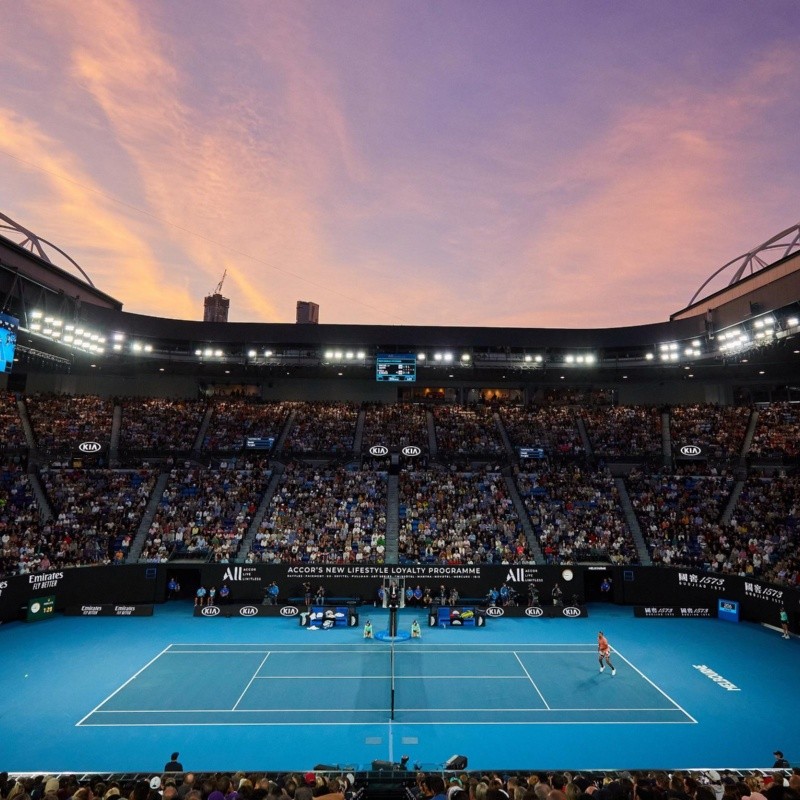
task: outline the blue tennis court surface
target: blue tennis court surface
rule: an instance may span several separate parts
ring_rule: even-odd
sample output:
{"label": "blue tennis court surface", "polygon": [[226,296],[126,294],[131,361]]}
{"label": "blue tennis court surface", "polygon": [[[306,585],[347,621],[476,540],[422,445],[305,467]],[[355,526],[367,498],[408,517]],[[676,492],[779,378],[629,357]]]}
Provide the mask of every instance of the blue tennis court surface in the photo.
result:
{"label": "blue tennis court surface", "polygon": [[[754,624],[692,619],[636,619],[631,608],[597,606],[588,618],[531,620],[524,618],[490,620],[484,628],[423,628],[422,639],[396,642],[394,652],[386,641],[364,641],[360,627],[310,631],[288,618],[194,618],[189,604],[159,605],[153,618],[101,618],[59,617],[47,622],[0,625],[0,768],[23,772],[158,771],[172,751],[178,750],[187,769],[306,770],[320,763],[366,768],[374,759],[396,761],[403,755],[429,768],[460,752],[474,769],[762,767],[771,765],[773,749],[800,754],[800,639],[783,640],[776,631]],[[599,673],[595,641],[599,627],[609,636],[617,673]],[[369,608],[368,612],[377,631],[387,625],[386,612]],[[401,614],[401,628],[408,629],[413,613]],[[390,718],[392,679],[395,687],[395,716]]]}
{"label": "blue tennis court surface", "polygon": [[[372,641],[366,645],[282,644],[171,644],[77,724],[82,725],[130,726],[323,724],[358,725],[387,722],[391,715],[390,688],[395,681],[395,723],[479,725],[497,724],[694,723],[694,719],[621,654],[617,653],[617,676],[591,669],[596,662],[596,649],[584,644],[443,644],[431,646],[406,641],[398,644],[392,657],[389,645]],[[213,683],[203,679],[209,675],[219,676]]]}

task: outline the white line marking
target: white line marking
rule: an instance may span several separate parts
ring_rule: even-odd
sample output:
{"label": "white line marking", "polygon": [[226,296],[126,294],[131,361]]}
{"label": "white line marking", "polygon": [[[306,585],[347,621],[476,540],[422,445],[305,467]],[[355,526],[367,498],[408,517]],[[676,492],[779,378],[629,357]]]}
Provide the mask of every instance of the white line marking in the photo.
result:
{"label": "white line marking", "polygon": [[[671,722],[644,721],[630,722],[598,721],[594,722],[584,721],[580,722],[566,721],[531,721],[479,722],[459,721],[453,722],[443,721],[433,722],[411,721],[407,722],[395,720],[393,724],[399,726],[412,723],[415,727],[448,725],[467,726],[478,725],[482,726],[535,725],[675,725],[691,724],[688,720]],[[93,723],[86,727],[228,727],[241,726],[286,727],[290,726],[307,727],[308,723],[278,722],[243,722],[218,723],[210,722],[173,723]],[[383,723],[379,721],[357,723],[359,722],[314,722],[314,727],[349,727],[365,726],[374,727]],[[384,713],[387,709],[381,709]]]}
{"label": "white line marking", "polygon": [[684,713],[689,719],[693,723],[697,724],[697,720],[691,715],[678,703],[673,699],[627,659],[620,651],[613,647],[613,653],[617,655],[637,673],[650,684],[670,702]]}
{"label": "white line marking", "polygon": [[249,689],[256,677],[259,672],[270,655],[271,653],[267,652],[245,688],[234,705],[232,710],[236,711],[239,704]]}
{"label": "white line marking", "polygon": [[[99,710],[93,713],[100,714],[161,714],[184,713],[210,714],[233,713],[239,714],[260,713],[302,713],[309,711],[335,713],[356,713],[366,711],[386,711],[383,707],[367,709],[339,708],[309,709],[293,707],[284,709],[279,708],[257,709],[236,709],[235,711],[227,709],[173,709]],[[525,711],[570,713],[597,712],[629,712],[649,711],[671,713],[685,713],[679,708],[565,708],[553,707],[543,708],[539,707],[533,708],[516,707],[508,708],[468,708],[464,707],[452,708],[396,708],[400,711],[427,713],[443,711],[452,712],[462,711],[492,713],[499,711]]]}
{"label": "white line marking", "polygon": [[107,697],[91,711],[75,724],[76,727],[82,725],[86,719],[94,713],[132,681],[147,668],[156,661],[159,657],[165,653],[168,648],[165,648],[148,662],[139,670]]}
{"label": "white line marking", "polygon": [[[488,679],[495,680],[502,679],[525,680],[525,676],[517,675],[478,675],[471,674],[467,675],[426,675],[406,676],[396,675],[394,680],[435,680],[440,679],[444,680],[459,679]],[[258,679],[276,680],[280,679],[295,680],[323,680],[342,679],[359,680],[370,679],[391,680],[391,675],[353,675],[347,676],[325,675],[296,675],[294,676],[257,676]]]}
{"label": "white line marking", "polygon": [[550,707],[536,684],[525,667],[515,650],[514,655],[523,671],[541,699],[545,706],[549,711]]}

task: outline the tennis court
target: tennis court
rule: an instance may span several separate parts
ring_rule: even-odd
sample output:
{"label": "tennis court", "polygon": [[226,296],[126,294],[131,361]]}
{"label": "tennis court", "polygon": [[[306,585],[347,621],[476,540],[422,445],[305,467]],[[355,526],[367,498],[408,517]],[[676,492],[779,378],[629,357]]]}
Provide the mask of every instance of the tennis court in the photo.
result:
{"label": "tennis court", "polygon": [[[617,653],[618,680],[608,682],[609,675],[586,669],[594,663],[595,649],[583,644],[426,645],[408,641],[392,645],[373,641],[366,645],[196,644],[171,644],[77,724],[117,726],[158,725],[168,718],[170,726],[323,724],[358,725],[387,722],[391,717],[396,723],[477,725],[513,723],[541,724],[642,723],[695,723],[694,719],[629,661]],[[225,676],[212,685],[203,678],[210,673]]]}
{"label": "tennis court", "polygon": [[[635,619],[631,608],[592,606],[590,618],[531,620],[523,617],[488,621],[485,628],[422,628],[422,638],[396,642],[364,641],[360,627],[310,631],[291,619],[195,618],[184,602],[157,607],[155,617],[126,619],[61,617],[39,624],[12,623],[0,626],[0,697],[0,767],[17,771],[158,771],[172,751],[178,750],[187,769],[308,769],[319,763],[365,768],[374,760],[398,761],[403,754],[427,768],[464,753],[473,769],[764,767],[777,747],[790,754],[800,753],[799,640],[786,641],[765,626],[690,619]],[[595,645],[598,627],[607,632],[617,673],[599,673]],[[387,625],[386,611],[369,609],[376,631]],[[400,630],[407,630],[413,615],[401,612]]]}

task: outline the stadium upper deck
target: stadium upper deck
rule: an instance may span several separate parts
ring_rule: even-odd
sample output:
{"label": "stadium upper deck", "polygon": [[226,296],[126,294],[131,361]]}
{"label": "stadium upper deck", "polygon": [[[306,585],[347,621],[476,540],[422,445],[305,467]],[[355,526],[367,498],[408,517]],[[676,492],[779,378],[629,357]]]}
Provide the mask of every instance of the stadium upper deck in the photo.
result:
{"label": "stadium upper deck", "polygon": [[[800,226],[794,226],[745,256],[732,285],[678,311],[667,321],[625,328],[569,329],[362,325],[310,325],[251,323],[209,323],[159,318],[122,311],[122,304],[85,281],[49,263],[44,257],[0,235],[0,285],[6,311],[20,318],[19,350],[11,388],[79,392],[195,396],[199,383],[243,385],[269,398],[342,399],[390,401],[426,391],[466,402],[470,391],[480,394],[498,388],[529,393],[537,387],[557,385],[614,386],[627,402],[731,402],[736,385],[761,386],[769,393],[800,380]],[[416,381],[408,385],[375,383],[376,356],[408,352],[416,357]],[[782,257],[768,267],[762,255],[777,250]]]}

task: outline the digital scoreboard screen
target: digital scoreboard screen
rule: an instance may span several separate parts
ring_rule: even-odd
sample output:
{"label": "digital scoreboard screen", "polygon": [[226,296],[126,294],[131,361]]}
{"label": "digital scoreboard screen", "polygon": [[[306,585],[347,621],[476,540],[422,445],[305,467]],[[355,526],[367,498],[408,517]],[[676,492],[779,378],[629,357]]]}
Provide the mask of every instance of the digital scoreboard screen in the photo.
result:
{"label": "digital scoreboard screen", "polygon": [[271,450],[274,444],[275,437],[245,437],[245,449],[252,450]]}
{"label": "digital scoreboard screen", "polygon": [[1,313],[0,314],[0,372],[10,372],[13,366],[15,352],[17,340],[17,334],[19,322],[17,318]]}
{"label": "digital scoreboard screen", "polygon": [[376,380],[379,382],[414,382],[416,379],[416,354],[378,354],[376,358]]}

